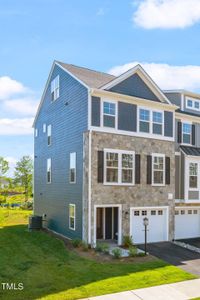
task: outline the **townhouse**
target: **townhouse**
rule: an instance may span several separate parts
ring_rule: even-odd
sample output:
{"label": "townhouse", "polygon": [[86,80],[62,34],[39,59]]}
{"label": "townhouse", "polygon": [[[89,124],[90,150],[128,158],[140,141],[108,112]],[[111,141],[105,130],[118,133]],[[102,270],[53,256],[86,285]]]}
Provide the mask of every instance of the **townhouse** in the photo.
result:
{"label": "townhouse", "polygon": [[[149,221],[148,232],[148,242],[154,242],[172,240],[176,238],[195,237],[200,235],[200,212],[198,208],[199,194],[199,145],[200,141],[199,130],[200,110],[196,109],[199,102],[200,96],[182,91],[162,91],[140,65],[117,77],[104,73],[55,61],[51,69],[34,123],[35,132],[34,189],[34,214],[39,215],[46,215],[47,225],[50,229],[60,233],[70,238],[80,238],[93,245],[99,240],[111,240],[121,244],[125,235],[130,235],[135,243],[144,243],[144,237],[143,219],[147,217]],[[190,226],[184,229],[185,222],[189,222]]]}

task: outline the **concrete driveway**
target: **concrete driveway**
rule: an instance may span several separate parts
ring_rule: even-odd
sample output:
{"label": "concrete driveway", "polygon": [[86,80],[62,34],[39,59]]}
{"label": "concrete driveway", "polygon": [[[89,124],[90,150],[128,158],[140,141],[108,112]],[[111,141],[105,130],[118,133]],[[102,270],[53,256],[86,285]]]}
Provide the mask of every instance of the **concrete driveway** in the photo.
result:
{"label": "concrete driveway", "polygon": [[[159,258],[171,264],[179,267],[186,271],[194,274],[200,276],[200,254],[187,249],[185,249],[170,242],[159,242],[161,243],[156,243],[148,244],[147,249],[147,250],[150,254]],[[144,245],[140,245],[137,247],[144,250]]]}

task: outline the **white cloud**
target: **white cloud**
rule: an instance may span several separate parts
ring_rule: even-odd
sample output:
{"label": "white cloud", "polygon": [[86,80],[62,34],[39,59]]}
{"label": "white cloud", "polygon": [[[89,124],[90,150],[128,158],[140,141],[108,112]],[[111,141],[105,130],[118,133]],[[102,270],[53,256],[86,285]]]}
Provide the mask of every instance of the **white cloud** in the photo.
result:
{"label": "white cloud", "polygon": [[162,28],[165,29],[179,28],[183,28],[191,26],[200,21],[200,0],[143,0],[141,1],[136,1],[132,2],[137,6],[137,8],[133,15],[133,22],[137,25],[146,29]]}
{"label": "white cloud", "polygon": [[25,135],[32,134],[33,132],[32,126],[33,122],[33,118],[29,118],[13,119],[3,118],[5,119],[0,119],[0,135]]}
{"label": "white cloud", "polygon": [[0,77],[0,100],[4,100],[3,101],[8,98],[10,98],[16,95],[17,94],[21,94],[27,92],[28,89],[21,83],[7,76],[4,76]]}
{"label": "white cloud", "polygon": [[[175,66],[164,64],[149,63],[143,62],[145,63],[140,63],[146,71],[158,85],[162,89],[185,89],[195,91],[200,91],[200,66],[194,66],[190,65],[182,66]],[[116,76],[117,76],[125,72],[139,63],[140,62],[133,62],[114,67],[107,72]]]}
{"label": "white cloud", "polygon": [[38,101],[35,100],[29,97],[25,97],[23,98],[16,99],[10,100],[6,100],[4,103],[5,108],[11,110],[19,115],[28,116],[34,116],[36,113],[38,105]]}

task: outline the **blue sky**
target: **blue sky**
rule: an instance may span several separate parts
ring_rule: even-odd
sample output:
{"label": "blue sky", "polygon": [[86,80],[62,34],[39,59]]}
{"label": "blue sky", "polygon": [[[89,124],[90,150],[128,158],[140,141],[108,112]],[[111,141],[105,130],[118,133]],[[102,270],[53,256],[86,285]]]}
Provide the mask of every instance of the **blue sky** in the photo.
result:
{"label": "blue sky", "polygon": [[200,91],[200,68],[199,64],[200,54],[200,0],[157,0],[115,1],[103,0],[99,1],[63,0],[0,0],[0,35],[1,39],[0,56],[0,155],[8,158],[12,165],[24,154],[33,154],[33,138],[30,126],[33,118],[52,63],[54,59],[103,71],[108,71],[117,75],[139,62],[163,89],[185,88],[195,91]]}

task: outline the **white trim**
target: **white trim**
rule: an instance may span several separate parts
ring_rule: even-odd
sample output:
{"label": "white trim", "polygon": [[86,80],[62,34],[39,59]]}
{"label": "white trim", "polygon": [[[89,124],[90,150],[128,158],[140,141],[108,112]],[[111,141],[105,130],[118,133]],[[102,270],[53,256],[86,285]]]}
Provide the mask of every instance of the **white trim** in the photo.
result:
{"label": "white trim", "polygon": [[[46,163],[47,163],[46,166],[46,182],[47,184],[51,184],[52,182],[52,159],[51,158],[47,158]],[[50,181],[48,181],[48,162],[50,162]]]}
{"label": "white trim", "polygon": [[[76,184],[76,177],[77,163],[77,153],[75,152],[70,152],[70,156],[69,167],[69,183],[72,184]],[[75,168],[71,168],[71,165],[72,161],[71,163],[72,157],[72,155],[76,156],[74,157],[75,161]],[[71,181],[71,170],[73,169],[75,170],[74,173],[74,181]]]}
{"label": "white trim", "polygon": [[[184,198],[182,201],[185,203],[200,203],[200,157],[190,156],[185,156],[184,167],[185,172],[184,181]],[[198,165],[198,187],[194,189],[189,187],[189,167],[190,163],[197,163]],[[189,196],[189,191],[195,191],[199,192],[199,199],[194,199],[196,200],[189,199],[188,194]]]}
{"label": "white trim", "polygon": [[[164,117],[164,111],[156,109],[148,108],[144,106],[137,106],[137,133],[142,134],[149,135],[149,134],[154,137],[155,136],[161,137],[165,137],[164,134],[164,126],[165,122]],[[140,131],[140,110],[148,110],[149,112],[149,132],[145,133],[145,132]],[[153,122],[153,113],[156,112],[163,114],[162,115],[162,125],[161,123],[157,123]],[[162,133],[160,134],[153,133],[153,124],[158,124],[162,126]],[[160,138],[161,140],[163,139],[161,138]],[[173,134],[174,136],[174,133]]]}
{"label": "white trim", "polygon": [[[182,128],[181,132],[182,130],[181,142],[182,140],[181,145],[189,146],[192,146],[192,123],[189,121],[185,122],[182,122],[182,126],[181,124]],[[183,135],[185,134],[186,135],[190,135],[188,133],[184,133],[183,131],[183,127],[184,123],[186,125],[190,125],[191,126],[190,139],[190,143],[184,143],[183,140]]]}
{"label": "white trim", "polygon": [[169,206],[147,206],[143,207],[139,206],[141,207],[130,207],[130,228],[129,232],[131,237],[132,235],[132,215],[134,210],[155,210],[153,209],[160,210],[158,209],[162,210],[166,210],[166,235],[167,233],[166,239],[168,242],[169,238]]}
{"label": "white trim", "polygon": [[[103,184],[105,185],[118,186],[134,186],[135,184],[135,151],[131,151],[116,149],[112,149],[104,148],[104,180]],[[106,154],[109,153],[114,153],[118,154],[118,169],[117,167],[118,173],[118,182],[107,182],[106,179],[106,169],[107,171],[106,162]],[[132,165],[133,163],[132,172],[132,183],[123,183],[122,180],[122,154],[129,154],[133,156],[133,160]]]}
{"label": "white trim", "polygon": [[200,123],[200,116],[195,116],[187,114],[186,114],[179,112],[175,112],[175,118],[180,120],[182,122],[191,122]]}
{"label": "white trim", "polygon": [[147,134],[140,132],[132,132],[121,130],[116,130],[112,128],[103,128],[95,126],[91,126],[90,129],[90,130],[100,132],[106,133],[123,135],[130,136],[145,138],[152,139],[167,141],[174,142],[174,137],[168,137],[160,135]]}
{"label": "white trim", "polygon": [[[100,124],[101,128],[112,129],[113,129],[117,130],[118,126],[118,101],[114,100],[107,99],[105,98],[101,98],[100,103]],[[110,127],[104,126],[104,102],[115,104],[115,127]]]}
{"label": "white trim", "polygon": [[119,76],[100,88],[105,89],[111,88],[116,85],[128,78],[136,73],[141,77],[147,86],[151,89],[161,102],[165,102],[169,104],[172,104],[153,80],[148,74],[142,67],[139,63],[138,65],[137,65]]}
{"label": "white trim", "polygon": [[[74,204],[70,203],[68,208],[69,210],[69,229],[75,231],[76,229],[76,204]],[[74,217],[70,216],[70,206],[74,207]],[[74,220],[74,227],[71,227],[70,224],[70,218],[73,218]]]}
{"label": "white trim", "polygon": [[[165,180],[165,176],[166,168],[165,164],[166,160],[165,154],[159,153],[154,153],[150,154],[152,155],[152,186],[164,186],[166,185]],[[154,171],[157,171],[155,170],[154,169],[154,158],[156,157],[162,157],[163,159],[163,183],[159,184],[158,183],[154,183]]]}
{"label": "white trim", "polygon": [[91,152],[92,154],[91,149],[92,145],[90,144],[92,143],[91,138],[91,131],[89,131],[88,142],[89,143],[88,148],[89,146],[88,153],[88,157],[89,155],[88,162],[88,244],[91,244]]}
{"label": "white trim", "polygon": [[[52,126],[50,123],[47,127],[47,145],[48,147],[51,146],[52,142]],[[50,139],[50,144],[49,142]]]}
{"label": "white trim", "polygon": [[[187,96],[185,96],[185,98],[186,104],[185,104],[187,109],[196,111],[200,112],[200,99],[195,98]],[[198,102],[199,104],[199,108],[195,108],[195,102]],[[192,101],[192,107],[188,106],[188,101]]]}
{"label": "white trim", "polygon": [[[93,235],[94,241],[93,240],[94,248],[96,245],[96,212],[97,208],[115,207],[118,207],[118,245],[121,245],[122,243],[122,204],[103,204],[99,205],[94,205],[94,231]],[[105,231],[105,229],[103,230]],[[105,232],[104,233],[105,236]]]}

